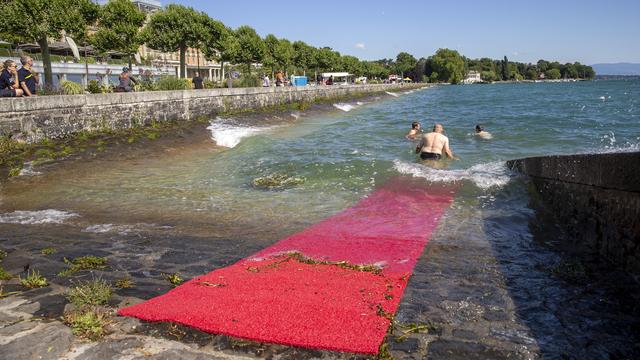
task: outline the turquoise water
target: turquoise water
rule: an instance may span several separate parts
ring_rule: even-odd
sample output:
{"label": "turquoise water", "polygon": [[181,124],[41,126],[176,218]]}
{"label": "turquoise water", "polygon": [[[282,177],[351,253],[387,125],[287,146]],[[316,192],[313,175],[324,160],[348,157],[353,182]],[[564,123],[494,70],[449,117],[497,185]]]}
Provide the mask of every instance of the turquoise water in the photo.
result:
{"label": "turquoise water", "polygon": [[[21,176],[5,185],[0,192],[0,210],[7,215],[16,210],[29,211],[58,210],[78,215],[67,221],[89,229],[106,224],[163,229],[202,236],[262,236],[271,241],[332,215],[353,204],[391,177],[401,175],[417,176],[436,183],[456,181],[464,184],[462,196],[476,198],[499,191],[515,179],[504,165],[504,160],[540,155],[637,150],[640,142],[640,81],[595,81],[590,82],[440,86],[390,95],[384,94],[378,98],[339,104],[329,112],[279,114],[286,119],[273,126],[244,125],[243,119],[212,119],[211,135],[221,146],[212,139],[140,158],[134,154],[126,159],[99,159],[81,164],[65,165],[37,176]],[[421,162],[413,152],[414,144],[404,138],[412,121],[421,121],[425,131],[436,121],[444,125],[453,150],[462,160],[444,162],[445,169],[434,169]],[[275,174],[301,179],[301,184],[276,190],[259,188],[252,185],[254,179]],[[472,136],[475,123],[481,123],[494,136],[490,141]],[[22,221],[4,214],[0,222]],[[52,213],[36,213],[34,217],[50,217]]]}

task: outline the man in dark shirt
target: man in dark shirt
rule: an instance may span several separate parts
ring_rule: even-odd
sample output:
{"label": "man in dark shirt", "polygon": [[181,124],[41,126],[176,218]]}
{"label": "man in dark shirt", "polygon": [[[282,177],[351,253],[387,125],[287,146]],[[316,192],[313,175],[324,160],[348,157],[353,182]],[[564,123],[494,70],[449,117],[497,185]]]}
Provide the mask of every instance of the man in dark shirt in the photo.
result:
{"label": "man in dark shirt", "polygon": [[198,72],[196,72],[195,77],[192,78],[192,83],[194,84],[194,88],[197,89],[203,89],[203,79],[200,77]]}
{"label": "man in dark shirt", "polygon": [[32,58],[25,56],[21,57],[22,68],[18,72],[18,79],[20,86],[23,90],[25,96],[35,96],[36,94],[37,75],[32,72],[33,61]]}

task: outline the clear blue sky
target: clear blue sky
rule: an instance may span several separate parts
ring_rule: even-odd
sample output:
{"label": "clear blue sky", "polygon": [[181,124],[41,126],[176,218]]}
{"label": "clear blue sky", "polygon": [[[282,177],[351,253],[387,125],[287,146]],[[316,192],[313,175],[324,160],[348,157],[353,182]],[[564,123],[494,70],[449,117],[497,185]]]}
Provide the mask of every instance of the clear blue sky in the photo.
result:
{"label": "clear blue sky", "polygon": [[640,0],[576,1],[549,0],[526,1],[480,1],[460,0],[454,1],[410,0],[340,0],[307,1],[279,0],[262,1],[254,0],[219,0],[215,1],[195,0],[161,0],[162,4],[179,3],[205,12],[233,28],[243,25],[250,25],[263,37],[269,33],[294,41],[299,39],[315,47],[328,46],[344,54],[353,55],[365,60],[393,58],[401,51],[406,51],[418,58],[431,56],[438,48],[445,47],[454,49],[471,58],[488,57],[497,59],[506,55],[512,61],[534,62],[541,58],[566,62],[580,61],[585,64],[608,62],[640,62]]}

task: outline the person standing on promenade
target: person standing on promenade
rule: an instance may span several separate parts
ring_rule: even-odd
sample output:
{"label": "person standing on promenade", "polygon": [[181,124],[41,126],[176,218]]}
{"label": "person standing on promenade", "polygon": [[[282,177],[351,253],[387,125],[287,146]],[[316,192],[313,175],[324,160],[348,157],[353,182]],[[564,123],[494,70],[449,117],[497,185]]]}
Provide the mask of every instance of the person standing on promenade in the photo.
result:
{"label": "person standing on promenade", "polygon": [[441,160],[443,151],[450,159],[459,160],[459,157],[454,156],[449,146],[449,141],[448,137],[444,135],[444,127],[440,124],[435,124],[432,132],[423,135],[421,140],[416,149],[416,153],[420,154],[421,159],[426,160]]}
{"label": "person standing on promenade", "polygon": [[421,131],[421,126],[419,122],[415,121],[412,123],[412,127],[411,129],[404,137],[410,140],[415,140],[418,135]]}
{"label": "person standing on promenade", "polygon": [[268,75],[265,74],[263,78],[263,87],[270,87],[270,80],[268,76]]}
{"label": "person standing on promenade", "polygon": [[25,56],[21,57],[22,68],[18,72],[18,78],[21,89],[24,91],[25,96],[36,96],[36,87],[38,80],[37,73],[32,72],[33,61],[31,57]]}
{"label": "person standing on promenade", "polygon": [[12,60],[6,60],[3,64],[3,69],[0,75],[0,97],[19,97],[23,95],[23,91],[20,87],[18,79],[18,75],[16,67],[16,63]]}
{"label": "person standing on promenade", "polygon": [[195,89],[204,89],[203,84],[203,79],[200,77],[199,72],[196,72],[194,77],[192,78],[192,82],[194,86]]}

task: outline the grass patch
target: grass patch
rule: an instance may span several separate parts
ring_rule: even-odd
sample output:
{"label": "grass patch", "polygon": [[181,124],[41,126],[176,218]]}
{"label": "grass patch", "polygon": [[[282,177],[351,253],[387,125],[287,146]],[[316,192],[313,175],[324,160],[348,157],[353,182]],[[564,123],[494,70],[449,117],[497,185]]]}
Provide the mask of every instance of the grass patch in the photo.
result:
{"label": "grass patch", "polygon": [[127,289],[132,288],[136,285],[135,284],[132,279],[128,276],[124,277],[126,278],[119,279],[115,281],[114,285],[116,288],[123,289]]}
{"label": "grass patch", "polygon": [[1,249],[0,250],[0,261],[1,261],[8,255],[6,251]]}
{"label": "grass patch", "polygon": [[7,281],[13,278],[13,275],[5,271],[3,267],[0,266],[0,280],[4,280]]}
{"label": "grass patch", "polygon": [[173,286],[175,287],[181,284],[184,280],[180,277],[179,273],[174,273],[170,274],[166,274],[165,276],[165,279]]}
{"label": "grass patch", "polygon": [[44,287],[48,285],[47,279],[43,276],[36,270],[32,270],[28,272],[26,279],[20,278],[20,284],[30,289]]}
{"label": "grass patch", "polygon": [[113,290],[110,284],[104,280],[100,279],[94,279],[89,281],[80,282],[75,286],[69,289],[66,295],[66,297],[76,308],[81,309],[89,306],[106,305],[111,297]]}
{"label": "grass patch", "polygon": [[52,247],[49,247],[41,249],[41,254],[46,255],[50,255],[55,253],[58,251],[54,248]]}
{"label": "grass patch", "polygon": [[89,310],[78,312],[73,312],[65,314],[63,318],[64,322],[71,328],[73,334],[81,338],[94,341],[98,340],[106,335],[106,326],[111,322],[107,313]]}
{"label": "grass patch", "polygon": [[84,257],[79,257],[72,260],[68,260],[67,258],[64,258],[64,262],[69,266],[69,268],[60,272],[57,276],[65,277],[73,274],[79,271],[84,270],[102,270],[107,268],[106,262],[106,258],[97,257],[93,256],[82,256]]}
{"label": "grass patch", "polygon": [[4,289],[2,285],[0,285],[0,299],[6,297],[13,295],[16,295],[21,293],[21,291],[4,292]]}
{"label": "grass patch", "polygon": [[14,167],[10,169],[8,173],[8,176],[11,177],[19,176],[21,172],[22,168],[23,167]]}

